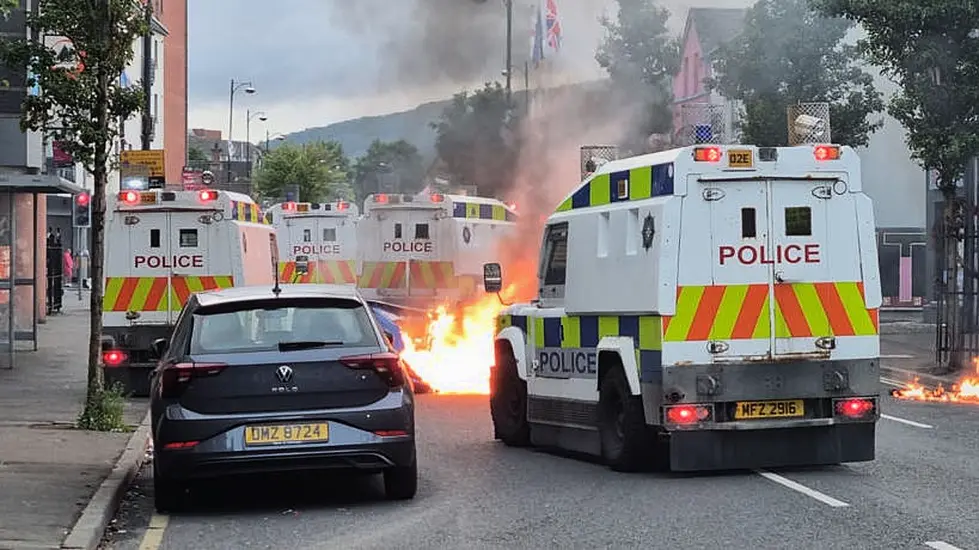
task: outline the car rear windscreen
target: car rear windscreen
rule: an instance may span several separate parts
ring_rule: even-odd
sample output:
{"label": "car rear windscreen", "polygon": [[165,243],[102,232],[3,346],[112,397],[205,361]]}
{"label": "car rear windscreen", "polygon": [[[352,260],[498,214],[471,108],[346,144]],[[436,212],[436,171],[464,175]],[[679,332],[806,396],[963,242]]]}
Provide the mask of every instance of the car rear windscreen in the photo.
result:
{"label": "car rear windscreen", "polygon": [[223,304],[217,309],[203,309],[194,315],[190,346],[190,354],[213,354],[277,350],[280,346],[300,343],[319,343],[331,347],[366,347],[379,345],[366,308],[356,301],[339,299],[279,299]]}

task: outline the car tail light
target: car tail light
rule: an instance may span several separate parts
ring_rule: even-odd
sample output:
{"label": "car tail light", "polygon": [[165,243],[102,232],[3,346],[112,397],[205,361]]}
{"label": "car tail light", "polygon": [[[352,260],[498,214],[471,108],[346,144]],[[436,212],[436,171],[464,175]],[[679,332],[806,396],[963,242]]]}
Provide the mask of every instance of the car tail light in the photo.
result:
{"label": "car tail light", "polygon": [[295,211],[297,207],[295,202],[289,201],[291,202],[288,202],[284,203],[282,209],[288,211]]}
{"label": "car tail light", "polygon": [[169,398],[178,397],[192,379],[218,375],[228,366],[222,363],[171,363],[163,367],[161,373],[161,391],[162,397]]}
{"label": "car tail light", "polygon": [[199,191],[198,197],[201,202],[210,202],[217,199],[217,192],[212,190],[205,190],[207,189]]}
{"label": "car tail light", "polygon": [[440,203],[444,201],[444,196],[436,193],[437,194],[432,194],[430,197],[431,202],[436,203]]}
{"label": "car tail light", "polygon": [[384,194],[376,194],[374,197],[375,202],[376,202],[380,204],[384,204],[388,202],[388,195]]}
{"label": "car tail light", "polygon": [[337,210],[340,211],[344,211],[348,209],[349,207],[349,203],[341,200],[337,204]]}
{"label": "car tail light", "polygon": [[667,423],[677,425],[688,425],[706,421],[711,418],[711,408],[701,405],[681,405],[666,407],[664,411],[664,417]]}
{"label": "car tail light", "polygon": [[406,383],[406,378],[399,354],[389,352],[378,353],[344,357],[339,360],[341,363],[350,368],[357,369],[370,369],[375,371],[385,382],[390,387],[400,387]]}
{"label": "car tail light", "polygon": [[103,352],[102,356],[103,364],[107,367],[117,367],[123,364],[128,359],[128,355],[122,350],[108,350]]}
{"label": "car tail light", "polygon": [[876,404],[874,399],[866,398],[852,398],[850,399],[836,400],[834,410],[837,415],[852,419],[861,419],[873,415],[876,409]]}

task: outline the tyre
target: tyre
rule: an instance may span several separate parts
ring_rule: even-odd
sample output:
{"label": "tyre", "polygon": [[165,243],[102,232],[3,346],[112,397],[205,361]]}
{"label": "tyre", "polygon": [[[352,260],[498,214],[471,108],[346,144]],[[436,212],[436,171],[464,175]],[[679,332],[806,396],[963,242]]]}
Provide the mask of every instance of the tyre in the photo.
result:
{"label": "tyre", "polygon": [[499,363],[494,369],[494,382],[490,402],[495,435],[507,445],[514,447],[523,447],[530,444],[530,428],[527,418],[527,386],[526,381],[520,379],[517,372],[516,361],[511,351],[507,348],[498,352]]}
{"label": "tyre", "polygon": [[387,500],[408,500],[414,498],[417,490],[417,460],[415,457],[409,466],[396,466],[388,469],[383,472],[384,486]]}
{"label": "tyre", "polygon": [[166,477],[159,473],[154,461],[153,475],[154,495],[154,505],[157,512],[162,513],[170,513],[182,511],[186,504],[186,486],[182,483]]}
{"label": "tyre", "polygon": [[627,380],[620,366],[609,371],[601,380],[599,400],[599,429],[602,457],[606,464],[614,471],[632,472],[641,469],[651,454],[651,443],[646,425],[641,399],[631,394]]}

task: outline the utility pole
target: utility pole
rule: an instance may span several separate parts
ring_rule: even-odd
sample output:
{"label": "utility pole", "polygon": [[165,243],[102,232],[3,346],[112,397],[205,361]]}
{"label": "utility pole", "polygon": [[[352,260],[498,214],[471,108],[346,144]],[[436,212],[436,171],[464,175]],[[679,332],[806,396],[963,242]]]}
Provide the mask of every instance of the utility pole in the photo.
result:
{"label": "utility pole", "polygon": [[504,0],[506,9],[506,51],[505,55],[506,59],[506,97],[508,106],[510,102],[512,90],[511,86],[512,74],[512,30],[513,8],[513,0]]}
{"label": "utility pole", "polygon": [[153,13],[151,0],[146,0],[145,5],[145,16],[147,24],[147,31],[143,38],[143,49],[142,86],[144,94],[141,135],[142,143],[142,150],[150,150],[153,130],[152,105],[152,88],[153,68],[153,33],[152,29]]}

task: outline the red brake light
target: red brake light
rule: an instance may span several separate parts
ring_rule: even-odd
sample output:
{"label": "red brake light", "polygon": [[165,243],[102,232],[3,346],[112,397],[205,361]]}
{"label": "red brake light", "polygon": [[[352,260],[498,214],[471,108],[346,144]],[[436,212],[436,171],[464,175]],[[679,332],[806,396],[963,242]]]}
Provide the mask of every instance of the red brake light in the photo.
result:
{"label": "red brake light", "polygon": [[295,211],[296,209],[296,203],[294,202],[287,202],[283,204],[283,210],[288,211]]}
{"label": "red brake light", "polygon": [[339,201],[337,204],[337,210],[339,211],[343,211],[348,209],[350,204],[344,201]]}
{"label": "red brake light", "polygon": [[209,202],[217,199],[217,192],[212,190],[202,190],[198,192],[198,197],[201,202]]}
{"label": "red brake light", "polygon": [[119,199],[125,203],[130,205],[137,204],[140,200],[140,194],[136,191],[129,190],[120,192]]}
{"label": "red brake light", "polygon": [[875,405],[872,399],[855,398],[837,401],[835,407],[837,413],[850,418],[861,418],[874,411]]}
{"label": "red brake light", "polygon": [[409,433],[405,430],[377,430],[373,432],[378,436],[385,437],[392,437],[405,436]]}
{"label": "red brake light", "polygon": [[225,369],[228,365],[221,363],[177,363],[164,366],[162,370],[161,382],[161,393],[163,397],[168,398],[178,397],[185,387],[193,378],[197,378],[217,375]]}
{"label": "red brake light", "polygon": [[840,149],[838,146],[820,145],[814,148],[814,155],[817,161],[839,160],[841,155]]}
{"label": "red brake light", "polygon": [[721,147],[709,146],[707,147],[696,147],[694,150],[694,160],[698,162],[719,162],[722,155]]}
{"label": "red brake light", "polygon": [[167,443],[162,447],[165,449],[172,450],[185,449],[189,449],[194,447],[200,442],[196,441],[184,441],[182,442],[173,442]]}
{"label": "red brake light", "polygon": [[109,350],[102,353],[103,364],[108,367],[116,367],[122,364],[128,359],[128,355],[124,351],[118,350]]}
{"label": "red brake light", "polygon": [[665,414],[666,419],[668,423],[681,425],[688,424],[692,424],[709,419],[710,415],[710,410],[706,407],[698,405],[680,405],[667,408]]}
{"label": "red brake light", "polygon": [[357,369],[373,369],[385,382],[390,387],[399,387],[405,384],[406,379],[399,354],[388,352],[378,353],[344,357],[339,360],[341,363],[350,368]]}
{"label": "red brake light", "polygon": [[386,194],[378,194],[374,196],[375,203],[376,202],[382,204],[384,204],[388,202],[388,195]]}
{"label": "red brake light", "polygon": [[444,196],[441,194],[436,194],[438,193],[430,195],[431,202],[436,203],[440,203],[444,201]]}

